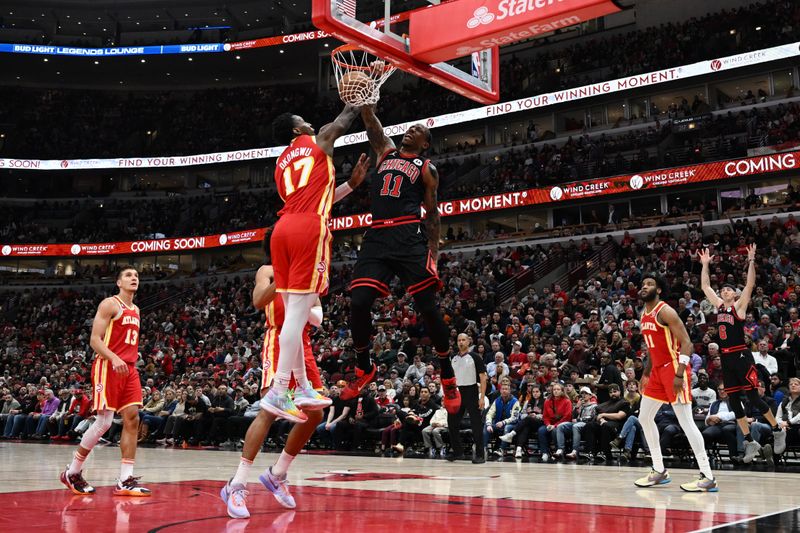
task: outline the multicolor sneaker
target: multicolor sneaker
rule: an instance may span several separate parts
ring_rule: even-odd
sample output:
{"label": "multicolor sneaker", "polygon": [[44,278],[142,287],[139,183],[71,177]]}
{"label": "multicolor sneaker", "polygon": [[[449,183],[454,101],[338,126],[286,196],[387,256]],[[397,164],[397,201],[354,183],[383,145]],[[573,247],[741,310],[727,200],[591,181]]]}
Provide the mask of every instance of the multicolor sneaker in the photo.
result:
{"label": "multicolor sneaker", "polygon": [[60,481],[76,495],[83,495],[92,494],[96,491],[92,486],[87,483],[80,472],[70,475],[68,474],[69,464],[60,475]]}
{"label": "multicolor sneaker", "polygon": [[646,476],[635,481],[635,485],[638,487],[650,487],[667,484],[671,482],[670,475],[666,469],[662,472],[658,472],[654,469],[651,468],[650,473]]}
{"label": "multicolor sneaker", "polygon": [[148,489],[139,485],[138,481],[140,477],[129,476],[126,480],[123,481],[119,480],[113,492],[114,496],[148,497],[151,497],[151,491]]}
{"label": "multicolor sneaker", "polygon": [[744,463],[751,463],[753,460],[759,453],[761,449],[761,445],[755,441],[745,441],[745,453],[743,459]]}
{"label": "multicolor sneaker", "polygon": [[296,503],[288,488],[288,481],[286,476],[280,477],[273,475],[271,468],[266,473],[259,476],[259,479],[266,489],[270,491],[278,502],[283,506],[290,509],[294,509],[296,507]]}
{"label": "multicolor sneaker", "polygon": [[277,393],[273,387],[260,401],[260,407],[268,412],[273,414],[278,417],[297,423],[304,423],[308,418],[295,404],[288,390],[282,393]]}
{"label": "multicolor sneaker", "polygon": [[302,388],[298,387],[294,389],[293,398],[294,402],[297,407],[307,410],[320,410],[324,409],[332,404],[332,400],[329,398],[324,396],[308,384]]}
{"label": "multicolor sneaker", "polygon": [[787,433],[784,429],[780,429],[777,431],[773,432],[773,440],[774,438],[773,447],[773,451],[775,455],[779,455],[783,454],[786,448],[786,443]]}
{"label": "multicolor sneaker", "polygon": [[716,479],[712,479],[706,478],[704,474],[701,473],[697,480],[679,485],[681,489],[687,492],[718,492],[718,488]]}
{"label": "multicolor sneaker", "polygon": [[246,500],[249,493],[245,486],[239,483],[232,485],[229,480],[223,487],[220,492],[221,499],[226,503],[228,515],[232,518],[249,518],[250,514],[246,505]]}
{"label": "multicolor sneaker", "polygon": [[443,379],[441,381],[443,393],[443,405],[448,413],[454,415],[459,412],[461,404],[461,396],[456,383],[456,379],[454,376],[453,378]]}
{"label": "multicolor sneaker", "polygon": [[356,379],[350,382],[340,393],[340,399],[346,401],[358,397],[364,387],[374,379],[377,369],[373,362],[370,372],[366,372],[356,367],[355,371]]}

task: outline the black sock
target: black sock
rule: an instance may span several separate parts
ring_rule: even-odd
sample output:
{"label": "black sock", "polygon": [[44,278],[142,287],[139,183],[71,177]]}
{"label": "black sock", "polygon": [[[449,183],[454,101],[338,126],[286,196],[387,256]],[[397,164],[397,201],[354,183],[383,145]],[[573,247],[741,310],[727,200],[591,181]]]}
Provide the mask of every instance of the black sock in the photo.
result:
{"label": "black sock", "polygon": [[753,439],[751,434],[749,433],[745,435],[744,436],[744,440],[748,442],[753,442]]}
{"label": "black sock", "polygon": [[440,354],[437,350],[437,354],[440,365],[441,371],[441,379],[450,379],[455,377],[453,368],[449,357],[450,353],[449,351]]}
{"label": "black sock", "polygon": [[362,371],[367,372],[372,369],[372,362],[370,357],[369,348],[356,348],[357,367]]}

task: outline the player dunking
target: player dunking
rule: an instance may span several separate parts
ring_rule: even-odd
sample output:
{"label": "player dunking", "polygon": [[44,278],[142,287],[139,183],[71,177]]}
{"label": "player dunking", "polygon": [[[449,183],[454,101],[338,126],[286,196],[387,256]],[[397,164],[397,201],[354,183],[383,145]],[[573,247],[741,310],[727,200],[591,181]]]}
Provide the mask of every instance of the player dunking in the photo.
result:
{"label": "player dunking", "polygon": [[645,374],[648,379],[644,388],[641,404],[639,420],[651,455],[653,466],[648,475],[635,481],[635,486],[648,487],[669,483],[671,479],[664,466],[659,440],[659,432],[655,422],[655,416],[662,403],[671,403],[680,426],[686,435],[701,471],[699,479],[681,485],[681,489],[688,492],[716,492],[718,488],[711,470],[702,435],[693,421],[690,374],[687,368],[692,350],[692,344],[684,325],[676,311],[662,300],[666,286],[663,279],[654,275],[647,275],[643,278],[640,296],[645,305],[641,320],[641,331],[649,353]]}
{"label": "player dunking", "polygon": [[[276,295],[273,266],[265,265],[258,270],[253,295],[253,307],[265,310],[265,331],[262,352],[262,395],[273,384],[278,365],[280,350],[278,339],[285,319],[284,299]],[[247,430],[241,458],[235,475],[222,489],[220,494],[227,507],[229,516],[233,518],[248,518],[250,514],[246,505],[247,492],[246,487],[248,474],[258,452],[276,416],[262,408]],[[286,480],[288,468],[312,436],[317,426],[322,420],[322,410],[309,410],[306,414],[307,422],[293,425],[283,450],[277,461],[260,476],[259,480],[275,497],[280,504],[288,508],[293,508],[297,505],[289,490]],[[318,367],[312,351],[308,325],[303,330],[304,365],[309,382],[315,391],[322,391],[323,386]],[[369,159],[363,153],[348,183],[353,189],[362,182],[369,165]],[[318,297],[308,316],[308,324],[318,327],[322,323],[323,315],[321,304]],[[269,254],[269,235],[265,239],[265,251]]]}
{"label": "player dunking", "polygon": [[729,397],[729,402],[745,440],[745,448],[744,463],[751,463],[761,448],[760,444],[753,440],[742,401],[745,394],[751,405],[760,411],[772,427],[774,440],[773,452],[779,455],[785,451],[786,443],[786,433],[779,428],[774,415],[758,393],[757,389],[759,380],[754,358],[750,350],[745,343],[744,320],[755,283],[755,262],[756,244],[750,244],[747,255],[748,267],[746,284],[738,300],[736,288],[728,284],[723,285],[719,295],[710,287],[709,265],[713,257],[707,249],[700,251],[699,257],[702,264],[701,287],[709,302],[717,308],[717,340],[720,347],[724,388]]}
{"label": "player dunking", "polygon": [[[417,124],[407,130],[398,149],[384,131],[374,111],[374,106],[368,105],[360,109],[371,147],[377,155],[377,174],[371,183],[371,202],[372,226],[366,233],[354,270],[351,286],[351,330],[357,358],[356,378],[340,395],[343,400],[354,398],[375,377],[376,369],[369,355],[371,324],[370,310],[376,297],[389,295],[388,285],[396,274],[414,299],[417,312],[421,314],[436,351],[440,365],[445,407],[449,413],[457,413],[460,406],[460,397],[450,359],[449,332],[437,307],[436,294],[440,286],[437,268],[440,222],[437,204],[438,172],[432,163],[421,155],[430,145],[431,135],[427,127]],[[425,206],[427,229],[423,232],[420,204]]]}
{"label": "player dunking", "polygon": [[140,321],[139,308],[132,303],[139,284],[138,273],[134,267],[125,266],[118,273],[116,283],[120,292],[115,296],[104,299],[99,306],[92,325],[90,345],[97,353],[92,367],[93,409],[96,413],[96,420],[84,434],[72,461],[61,474],[61,482],[77,495],[93,494],[96,490],[84,480],[82,474],[83,462],[105,432],[110,428],[115,410],[122,416],[123,426],[120,447],[122,458],[119,480],[114,490],[114,495],[127,496],[151,496],[150,490],[139,485],[138,478],[133,476],[134,461],[137,447],[138,411],[142,404],[141,384],[135,364],[139,358],[138,348]]}
{"label": "player dunking", "polygon": [[[322,127],[316,137],[313,127],[301,117],[290,113],[280,115],[273,121],[273,133],[277,141],[289,144],[277,161],[275,175],[278,192],[284,204],[271,237],[271,256],[274,268],[276,290],[283,298],[285,309],[285,320],[279,338],[281,356],[272,387],[262,400],[262,408],[280,417],[296,423],[307,421],[307,417],[298,407],[309,410],[322,409],[331,404],[331,400],[321,395],[309,385],[303,361],[302,333],[311,310],[320,294],[327,293],[329,278],[330,249],[332,237],[328,225],[329,214],[333,203],[353,188],[346,183],[335,189],[335,171],[332,158],[334,141],[348,130],[358,112],[357,108],[348,105],[333,122]],[[294,397],[289,393],[288,386],[293,374],[296,382]]]}

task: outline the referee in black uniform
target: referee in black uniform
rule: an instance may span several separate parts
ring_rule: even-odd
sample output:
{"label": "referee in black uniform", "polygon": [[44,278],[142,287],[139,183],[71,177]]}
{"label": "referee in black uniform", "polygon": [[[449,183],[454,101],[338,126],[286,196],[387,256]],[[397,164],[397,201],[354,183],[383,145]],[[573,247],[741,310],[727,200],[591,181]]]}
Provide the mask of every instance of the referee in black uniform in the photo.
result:
{"label": "referee in black uniform", "polygon": [[471,339],[467,334],[462,333],[457,336],[458,353],[451,358],[455,374],[456,383],[461,394],[461,405],[457,414],[448,414],[448,424],[452,453],[447,459],[451,461],[464,458],[464,452],[460,434],[460,429],[465,410],[468,412],[472,428],[473,440],[477,443],[472,462],[477,464],[485,462],[482,440],[483,436],[483,418],[482,414],[487,380],[487,374],[484,362],[475,352],[470,351]]}

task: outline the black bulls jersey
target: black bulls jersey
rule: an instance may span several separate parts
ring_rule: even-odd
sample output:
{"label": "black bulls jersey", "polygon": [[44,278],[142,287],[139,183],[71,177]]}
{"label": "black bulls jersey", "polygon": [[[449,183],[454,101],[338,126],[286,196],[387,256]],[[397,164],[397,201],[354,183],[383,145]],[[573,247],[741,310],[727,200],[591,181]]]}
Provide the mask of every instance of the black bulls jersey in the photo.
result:
{"label": "black bulls jersey", "polygon": [[400,218],[404,221],[419,220],[421,213],[420,207],[424,198],[424,185],[423,174],[430,161],[418,155],[402,153],[397,149],[392,149],[380,158],[377,167],[377,174],[371,184],[371,205],[373,224],[380,221]]}
{"label": "black bulls jersey", "polygon": [[717,337],[721,352],[726,353],[744,350],[748,348],[745,345],[744,324],[744,320],[738,316],[735,307],[731,307],[719,306],[717,316]]}

